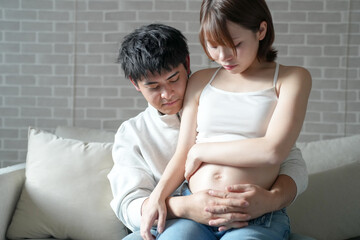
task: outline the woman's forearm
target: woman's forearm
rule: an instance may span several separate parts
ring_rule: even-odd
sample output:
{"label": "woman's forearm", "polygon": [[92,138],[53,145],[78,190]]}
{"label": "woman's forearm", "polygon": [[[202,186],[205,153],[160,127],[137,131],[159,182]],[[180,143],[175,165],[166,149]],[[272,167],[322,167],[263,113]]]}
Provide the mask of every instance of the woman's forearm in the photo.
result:
{"label": "woman's forearm", "polygon": [[283,148],[283,149],[265,138],[256,138],[252,139],[247,139],[228,142],[202,143],[194,145],[192,151],[197,151],[194,155],[198,161],[214,164],[218,164],[237,167],[264,167],[279,164],[284,160],[289,153],[290,149]]}
{"label": "woman's forearm", "polygon": [[152,194],[152,195],[156,196],[160,199],[165,199],[173,193],[180,184],[184,181],[185,161],[175,155],[174,156],[170,161],[167,166],[160,180],[156,186]]}

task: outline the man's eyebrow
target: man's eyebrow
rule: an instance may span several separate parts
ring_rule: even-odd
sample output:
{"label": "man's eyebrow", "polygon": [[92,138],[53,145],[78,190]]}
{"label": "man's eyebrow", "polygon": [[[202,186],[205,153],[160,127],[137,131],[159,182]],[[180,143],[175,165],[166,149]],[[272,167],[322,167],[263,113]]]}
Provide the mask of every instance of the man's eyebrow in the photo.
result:
{"label": "man's eyebrow", "polygon": [[145,82],[144,85],[150,85],[157,84],[159,82]]}
{"label": "man's eyebrow", "polygon": [[[166,80],[169,80],[175,76],[179,74],[179,71],[176,71],[176,72],[169,76]],[[156,84],[159,82],[145,82],[144,85],[149,85]]]}
{"label": "man's eyebrow", "polygon": [[167,80],[168,80],[179,74],[179,71],[176,71],[176,72],[167,78]]}

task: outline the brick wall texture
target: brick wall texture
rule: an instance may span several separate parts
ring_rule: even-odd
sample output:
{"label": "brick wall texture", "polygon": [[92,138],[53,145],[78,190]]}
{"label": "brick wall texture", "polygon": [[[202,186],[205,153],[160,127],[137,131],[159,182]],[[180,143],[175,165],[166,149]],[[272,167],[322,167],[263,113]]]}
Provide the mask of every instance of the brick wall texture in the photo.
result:
{"label": "brick wall texture", "polygon": [[[143,110],[147,105],[141,94],[137,92],[123,76],[120,67],[116,62],[118,48],[125,34],[142,25],[154,22],[161,22],[180,29],[188,39],[191,55],[192,71],[211,66],[199,43],[198,38],[200,0],[0,0],[0,168],[25,161],[27,146],[27,130],[29,125],[52,131],[58,125],[76,126],[110,130],[115,131],[122,122]],[[360,0],[266,0],[272,12],[276,34],[275,46],[279,52],[278,62],[285,65],[298,65],[306,67],[311,72],[313,79],[313,87],[309,102],[306,119],[299,140],[308,141],[360,134]]]}

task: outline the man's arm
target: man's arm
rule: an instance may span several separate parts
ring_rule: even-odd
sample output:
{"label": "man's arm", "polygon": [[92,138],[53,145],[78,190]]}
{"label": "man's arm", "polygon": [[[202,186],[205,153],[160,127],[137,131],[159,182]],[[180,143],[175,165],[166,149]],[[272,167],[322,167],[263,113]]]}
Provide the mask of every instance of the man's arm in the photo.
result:
{"label": "man's arm", "polygon": [[187,196],[183,196],[171,197],[167,199],[168,215],[168,219],[175,218],[187,218],[203,224],[214,226],[219,226],[219,231],[226,230],[232,228],[240,228],[246,226],[248,221],[269,212],[279,210],[289,205],[296,196],[296,183],[288,176],[284,175],[280,175],[273,186],[271,190],[264,189],[256,185],[248,184],[241,184],[232,186],[228,191],[218,191],[206,190]]}
{"label": "man's arm", "polygon": [[308,181],[308,176],[304,160],[299,149],[295,147],[291,151],[289,156],[281,165],[280,174],[270,190],[267,190],[255,185],[247,184],[241,184],[232,186],[226,191],[205,191],[188,196],[169,198],[167,202],[169,218],[176,218],[178,217],[191,219],[195,221],[216,226],[221,226],[219,230],[225,230],[231,228],[237,228],[246,226],[246,222],[250,219],[256,218],[268,212],[279,210],[290,205],[296,197],[306,189]]}
{"label": "man's arm", "polygon": [[[211,196],[208,190],[203,191],[199,192],[186,196],[180,196],[170,197],[167,199],[168,215],[168,219],[179,218],[183,218],[190,219],[203,224],[209,225],[209,223],[212,219],[225,215],[222,213],[214,214],[207,210],[208,209],[216,204],[219,204],[225,206],[226,204],[225,199],[220,198],[215,196]],[[238,213],[237,216],[237,220],[242,222],[245,227],[246,221],[250,219],[250,216],[247,214]],[[245,202],[240,203],[241,200],[239,200],[240,208],[245,207],[247,203]]]}
{"label": "man's arm", "polygon": [[140,210],[144,200],[150,195],[156,184],[154,178],[146,167],[145,161],[139,151],[138,142],[140,141],[139,136],[136,135],[136,131],[131,131],[132,127],[125,122],[119,129],[115,137],[112,155],[113,155],[114,165],[108,176],[113,195],[113,199],[110,204],[117,217],[132,231],[140,229],[140,219],[141,217]]}
{"label": "man's arm", "polygon": [[[266,190],[258,186],[249,184],[231,186],[228,190],[232,192],[213,192],[212,195],[215,196],[222,197],[228,200],[226,204],[227,208],[216,206],[209,208],[209,211],[213,213],[224,213],[224,215],[217,219],[210,221],[209,225],[216,226],[221,226],[218,231],[223,231],[232,228],[236,228],[243,225],[242,223],[237,221],[239,213],[235,211],[240,211],[241,214],[248,214],[252,220],[266,213],[282,209],[290,204],[292,200],[296,195],[296,186],[294,182],[291,178],[285,175],[280,175],[271,190]],[[243,201],[248,202],[248,206],[243,208],[237,208],[237,201]]]}
{"label": "man's arm", "polygon": [[294,182],[296,186],[296,194],[293,200],[305,191],[308,185],[308,173],[305,161],[304,160],[300,149],[295,146],[291,149],[289,156],[283,161],[283,162],[280,166],[280,171],[279,175],[286,175],[290,177]]}

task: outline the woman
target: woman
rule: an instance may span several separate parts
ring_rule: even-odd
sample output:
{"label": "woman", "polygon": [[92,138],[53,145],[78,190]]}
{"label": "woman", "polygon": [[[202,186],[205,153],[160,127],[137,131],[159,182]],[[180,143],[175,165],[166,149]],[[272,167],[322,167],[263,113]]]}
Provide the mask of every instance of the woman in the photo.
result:
{"label": "woman", "polygon": [[[307,103],[311,88],[311,77],[308,71],[301,67],[279,65],[275,61],[277,53],[272,46],[274,39],[274,30],[270,12],[264,0],[204,0],[201,7],[200,18],[200,41],[208,57],[216,62],[222,67],[215,69],[207,69],[196,72],[189,81],[183,108],[182,120],[177,149],[157,186],[150,197],[142,221],[141,231],[144,239],[150,239],[149,228],[157,218],[158,222],[158,232],[163,232],[166,216],[165,200],[184,179],[184,174],[189,183],[189,188],[184,194],[189,194],[206,189],[224,189],[232,184],[243,183],[256,184],[264,188],[270,188],[278,174],[280,164],[289,153],[300,133],[306,112]],[[262,225],[255,224],[260,219],[255,219],[245,228],[220,232],[208,226],[203,226],[217,238],[230,239],[249,237],[261,239],[285,239],[290,230],[288,218],[285,210],[270,213],[268,224]],[[206,162],[197,156],[197,152],[206,147],[207,151]],[[219,144],[226,144],[221,151],[216,150]]]}

